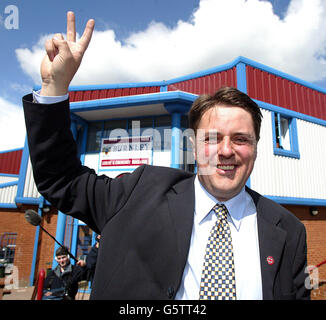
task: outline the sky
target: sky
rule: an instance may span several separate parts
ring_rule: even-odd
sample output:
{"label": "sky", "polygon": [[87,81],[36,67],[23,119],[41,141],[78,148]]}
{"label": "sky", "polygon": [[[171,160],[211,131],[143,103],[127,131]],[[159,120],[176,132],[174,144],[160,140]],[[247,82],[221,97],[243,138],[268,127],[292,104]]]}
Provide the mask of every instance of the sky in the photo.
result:
{"label": "sky", "polygon": [[88,19],[95,19],[95,29],[91,43],[84,57],[81,67],[73,80],[72,85],[109,84],[127,82],[157,81],[166,80],[196,72],[230,62],[241,55],[309,82],[326,89],[326,0],[320,0],[94,0],[90,1],[64,0],[49,1],[39,0],[0,0],[0,7],[0,71],[0,152],[23,147],[25,139],[25,128],[21,103],[22,96],[31,92],[33,87],[40,84],[39,67],[44,54],[44,41],[55,33],[59,32],[65,35],[66,23],[66,12],[70,10],[75,11],[77,32],[80,36]]}

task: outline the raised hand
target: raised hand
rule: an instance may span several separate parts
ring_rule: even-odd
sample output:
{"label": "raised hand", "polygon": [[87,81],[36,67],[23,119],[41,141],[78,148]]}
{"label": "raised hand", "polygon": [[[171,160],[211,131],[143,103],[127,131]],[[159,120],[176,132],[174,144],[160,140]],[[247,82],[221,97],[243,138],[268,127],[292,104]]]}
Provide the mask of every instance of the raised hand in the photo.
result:
{"label": "raised hand", "polygon": [[77,71],[79,67],[85,52],[90,42],[94,28],[95,23],[93,19],[90,19],[87,23],[83,35],[77,43],[76,41],[75,18],[74,12],[67,12],[67,39],[65,40],[61,34],[56,34],[52,39],[48,39],[45,44],[46,53],[47,53],[42,62],[41,67],[42,88],[40,94],[46,96],[57,96],[66,94],[70,83]]}

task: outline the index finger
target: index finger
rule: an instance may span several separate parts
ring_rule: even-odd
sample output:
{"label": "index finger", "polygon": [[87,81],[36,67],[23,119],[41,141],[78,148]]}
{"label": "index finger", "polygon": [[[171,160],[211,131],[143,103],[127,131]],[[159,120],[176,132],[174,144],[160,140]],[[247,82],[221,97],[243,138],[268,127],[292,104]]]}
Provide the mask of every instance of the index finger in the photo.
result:
{"label": "index finger", "polygon": [[68,12],[67,13],[67,40],[75,42],[76,40],[76,33],[75,20],[75,16],[74,12],[70,11]]}
{"label": "index finger", "polygon": [[84,52],[86,50],[89,44],[92,37],[93,32],[95,24],[95,22],[93,19],[89,19],[87,23],[83,34],[79,41],[79,43],[83,48]]}

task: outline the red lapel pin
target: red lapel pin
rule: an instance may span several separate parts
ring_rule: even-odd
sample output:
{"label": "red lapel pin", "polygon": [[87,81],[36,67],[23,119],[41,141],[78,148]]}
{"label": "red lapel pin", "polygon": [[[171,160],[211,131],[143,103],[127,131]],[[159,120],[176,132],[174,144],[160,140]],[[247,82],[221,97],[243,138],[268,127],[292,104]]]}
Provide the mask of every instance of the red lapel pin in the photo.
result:
{"label": "red lapel pin", "polygon": [[269,265],[273,265],[274,263],[275,262],[273,257],[272,256],[268,256],[266,259],[266,260]]}

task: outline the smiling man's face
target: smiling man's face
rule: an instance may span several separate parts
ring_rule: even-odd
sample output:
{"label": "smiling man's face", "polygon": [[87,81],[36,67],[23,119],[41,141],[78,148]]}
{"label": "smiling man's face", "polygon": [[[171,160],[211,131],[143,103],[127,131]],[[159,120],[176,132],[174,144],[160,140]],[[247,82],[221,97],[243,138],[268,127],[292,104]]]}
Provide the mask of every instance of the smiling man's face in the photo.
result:
{"label": "smiling man's face", "polygon": [[194,155],[197,162],[198,176],[201,183],[207,191],[220,201],[227,201],[239,193],[245,184],[253,169],[257,153],[257,140],[255,134],[253,122],[251,114],[244,109],[239,107],[224,105],[218,105],[209,109],[203,114],[196,131],[196,142],[192,141],[195,153]]}
{"label": "smiling man's face", "polygon": [[60,256],[56,256],[56,259],[58,263],[60,266],[61,267],[63,268],[64,267],[68,264],[69,260],[69,256],[67,255],[58,255]]}

